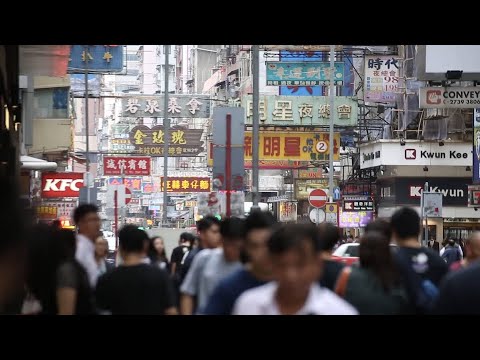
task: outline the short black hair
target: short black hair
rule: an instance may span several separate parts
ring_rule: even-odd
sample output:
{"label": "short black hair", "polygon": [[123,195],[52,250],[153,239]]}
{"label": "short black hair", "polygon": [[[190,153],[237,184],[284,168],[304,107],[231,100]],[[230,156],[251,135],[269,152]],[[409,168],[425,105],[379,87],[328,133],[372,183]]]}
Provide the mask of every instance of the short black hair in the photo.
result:
{"label": "short black hair", "polygon": [[414,209],[408,207],[404,207],[394,212],[391,218],[391,226],[392,232],[395,232],[400,240],[403,240],[414,237],[418,237],[420,233],[420,218],[418,214]]}
{"label": "short black hair", "polygon": [[364,228],[366,233],[373,232],[379,232],[383,234],[386,238],[390,240],[392,236],[392,231],[390,222],[385,219],[377,219],[373,221],[367,224],[368,225]]}
{"label": "short black hair", "polygon": [[235,240],[240,238],[243,239],[245,234],[245,223],[242,219],[235,217],[231,217],[223,220],[220,225],[220,232],[224,241]]}
{"label": "short black hair", "polygon": [[195,236],[192,233],[188,232],[183,232],[180,236],[180,240],[182,240],[184,242],[188,241],[192,244],[194,240]]}
{"label": "short black hair", "polygon": [[205,216],[204,218],[197,221],[197,231],[204,231],[210,229],[213,225],[217,225],[220,226],[220,220],[219,220],[214,216]]}
{"label": "short black hair", "polygon": [[122,250],[126,252],[142,252],[144,249],[146,241],[149,241],[149,237],[145,231],[139,229],[137,226],[129,224],[124,226],[119,232],[119,245]]}
{"label": "short black hair", "polygon": [[324,251],[332,251],[340,239],[340,235],[339,231],[337,227],[330,223],[322,223],[319,228],[319,236],[321,249]]}
{"label": "short black hair", "polygon": [[245,233],[249,232],[256,229],[266,229],[270,228],[276,224],[276,219],[271,213],[266,211],[254,210],[249,214],[245,220]]}
{"label": "short black hair", "polygon": [[312,224],[286,224],[275,229],[267,244],[270,253],[276,255],[283,254],[293,249],[302,249],[305,242],[310,243],[315,252],[321,251],[319,233],[317,228]]}
{"label": "short black hair", "polygon": [[81,204],[74,210],[73,217],[74,223],[77,225],[87,214],[92,213],[98,213],[99,210],[97,206],[93,204]]}

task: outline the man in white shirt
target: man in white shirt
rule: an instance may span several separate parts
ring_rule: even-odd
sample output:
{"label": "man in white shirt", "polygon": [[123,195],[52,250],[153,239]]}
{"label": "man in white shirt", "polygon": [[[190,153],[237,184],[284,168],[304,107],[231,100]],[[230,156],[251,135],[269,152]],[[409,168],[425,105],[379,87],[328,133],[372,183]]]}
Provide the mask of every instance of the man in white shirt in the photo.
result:
{"label": "man in white shirt", "polygon": [[94,288],[96,284],[99,273],[98,265],[95,259],[95,241],[100,232],[101,220],[98,214],[98,207],[92,204],[82,204],[75,209],[73,217],[78,230],[77,239],[77,245],[75,257],[78,262],[84,267],[89,277],[90,285]]}
{"label": "man in white shirt", "polygon": [[305,224],[288,224],[276,230],[268,242],[268,247],[272,262],[275,281],[249,290],[243,293],[234,304],[233,315],[357,315],[358,313],[355,308],[327,288],[322,288],[316,283],[321,273],[323,264],[319,258],[318,254],[321,249],[318,229],[314,226]]}

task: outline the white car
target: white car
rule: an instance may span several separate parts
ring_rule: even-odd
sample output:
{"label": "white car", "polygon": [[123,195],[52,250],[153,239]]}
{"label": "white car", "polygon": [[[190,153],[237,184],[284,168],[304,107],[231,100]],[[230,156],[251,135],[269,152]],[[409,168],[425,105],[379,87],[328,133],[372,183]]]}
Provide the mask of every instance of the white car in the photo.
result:
{"label": "white car", "polygon": [[[333,252],[332,256],[332,260],[338,261],[346,264],[351,265],[359,260],[359,243],[346,243],[341,245]],[[390,244],[391,249],[396,249],[396,244]]]}

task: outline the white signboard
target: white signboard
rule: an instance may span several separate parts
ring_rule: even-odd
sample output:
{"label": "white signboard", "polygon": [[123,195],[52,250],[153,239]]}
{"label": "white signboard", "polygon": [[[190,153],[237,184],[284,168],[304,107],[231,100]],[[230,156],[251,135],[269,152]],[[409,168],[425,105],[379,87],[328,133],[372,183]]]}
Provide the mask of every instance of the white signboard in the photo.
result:
{"label": "white signboard", "polygon": [[444,146],[440,146],[438,142],[425,142],[416,141],[412,142],[407,140],[405,146],[401,146],[399,141],[384,140],[360,146],[360,167],[363,169],[385,165],[401,166],[405,165],[426,166],[436,165],[437,166],[472,166],[473,160],[471,143],[463,142],[444,142]]}
{"label": "white signboard", "polygon": [[400,60],[390,55],[373,55],[369,56],[365,56],[365,69],[364,98],[366,102],[395,102],[396,94],[400,90],[398,89],[400,76]]}
{"label": "white signboard", "polygon": [[426,45],[426,58],[425,71],[428,73],[439,73],[444,74],[450,70],[460,70],[466,73],[480,73],[480,64],[478,60],[480,56],[480,45]]}
{"label": "white signboard", "polygon": [[310,211],[309,216],[311,221],[316,224],[320,224],[324,222],[326,218],[326,215],[324,210],[316,208],[314,208]]}
{"label": "white signboard", "polygon": [[473,108],[480,107],[480,87],[425,87],[419,89],[419,104],[420,108]]}
{"label": "white signboard", "polygon": [[433,192],[423,192],[423,206],[424,216],[430,218],[442,218],[442,212],[443,196],[441,193]]}

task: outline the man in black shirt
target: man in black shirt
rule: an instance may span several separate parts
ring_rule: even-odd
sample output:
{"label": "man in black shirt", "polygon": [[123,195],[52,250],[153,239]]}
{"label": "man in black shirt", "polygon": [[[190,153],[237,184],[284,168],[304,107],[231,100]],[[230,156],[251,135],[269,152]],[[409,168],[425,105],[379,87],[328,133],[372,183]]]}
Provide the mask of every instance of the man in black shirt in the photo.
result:
{"label": "man in black shirt", "polygon": [[171,273],[173,276],[177,275],[180,271],[181,266],[181,262],[186,252],[189,250],[192,245],[193,247],[194,235],[188,232],[185,232],[180,235],[179,246],[175,247],[172,252],[170,264],[171,264]]}
{"label": "man in black shirt", "polygon": [[431,310],[430,304],[430,300],[424,300],[425,298],[426,287],[430,289],[429,297],[434,298],[433,293],[439,291],[434,288],[439,286],[441,281],[448,272],[448,266],[438,253],[431,249],[420,246],[419,237],[421,228],[419,214],[413,209],[405,207],[398,210],[392,215],[391,222],[392,236],[399,248],[394,254],[394,258],[401,276],[404,282],[415,312],[420,314],[425,313]]}
{"label": "man in black shirt", "polygon": [[324,264],[323,272],[320,281],[320,285],[334,291],[335,286],[337,278],[341,271],[344,266],[342,263],[332,260],[331,258],[335,245],[340,239],[340,235],[337,227],[329,223],[324,223],[320,225],[319,232],[320,230],[321,248],[322,250],[320,254]]}
{"label": "man in black shirt", "polygon": [[174,315],[178,312],[174,306],[174,296],[173,289],[169,275],[165,270],[143,263],[145,255],[145,241],[149,238],[145,232],[132,225],[126,225],[119,233],[119,250],[123,260],[122,264],[111,272],[100,277],[96,288],[96,297],[97,305],[101,312],[116,315]]}

